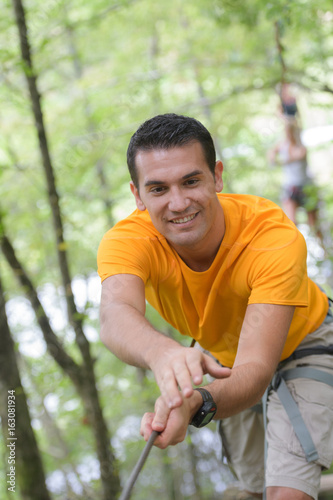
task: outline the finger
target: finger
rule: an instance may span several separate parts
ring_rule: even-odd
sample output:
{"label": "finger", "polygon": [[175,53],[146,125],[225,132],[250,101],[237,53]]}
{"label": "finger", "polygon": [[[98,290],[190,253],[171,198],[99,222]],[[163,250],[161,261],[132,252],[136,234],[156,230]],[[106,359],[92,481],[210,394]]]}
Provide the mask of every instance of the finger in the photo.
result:
{"label": "finger", "polygon": [[186,398],[191,396],[193,393],[193,388],[192,383],[196,385],[200,385],[203,380],[203,374],[205,373],[203,367],[205,364],[203,358],[203,354],[200,350],[189,348],[183,349],[183,355],[179,362],[174,364],[174,370],[176,379],[182,393]]}
{"label": "finger", "polygon": [[[205,365],[204,356],[202,352],[196,349],[191,349],[187,354],[187,366],[192,380],[195,385],[200,385],[203,381],[203,376],[205,372],[204,369]],[[193,390],[190,394],[192,394]]]}
{"label": "finger", "polygon": [[182,398],[179,390],[177,376],[175,372],[175,366],[173,366],[173,369],[165,369],[163,375],[163,376],[158,385],[159,385],[162,397],[169,408],[175,408],[181,406],[182,402]]}
{"label": "finger", "polygon": [[168,406],[162,396],[158,398],[155,404],[155,412],[153,420],[151,425],[152,429],[161,432],[165,430],[170,413],[171,409]]}
{"label": "finger", "polygon": [[154,442],[154,446],[155,446],[161,449],[165,449],[169,446],[173,446],[184,440],[184,438],[182,439],[178,438],[173,440],[172,437],[168,431],[167,430],[158,435],[158,436]]}
{"label": "finger", "polygon": [[205,365],[203,358],[203,353],[197,349],[185,348],[182,357],[177,364],[177,362],[174,363],[174,371],[177,382],[182,393],[184,397],[189,398],[193,393],[193,384],[197,385],[201,384],[203,380],[203,376],[205,372],[203,368]]}
{"label": "finger", "polygon": [[[185,357],[178,362],[174,364],[174,375],[180,390],[185,397],[189,397],[193,392],[192,382],[191,365],[188,361],[186,357]],[[199,363],[198,363],[201,374],[202,379],[202,370]],[[200,376],[196,378],[200,379]]]}

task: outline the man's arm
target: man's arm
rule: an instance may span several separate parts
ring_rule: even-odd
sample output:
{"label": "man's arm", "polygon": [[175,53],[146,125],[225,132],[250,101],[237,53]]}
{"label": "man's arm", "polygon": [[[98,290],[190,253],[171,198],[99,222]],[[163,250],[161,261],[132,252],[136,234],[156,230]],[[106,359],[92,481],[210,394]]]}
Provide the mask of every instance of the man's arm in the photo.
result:
{"label": "man's arm", "polygon": [[283,305],[265,304],[250,304],[247,308],[241,332],[235,361],[229,383],[216,385],[214,381],[211,387],[213,396],[219,398],[216,418],[225,418],[253,405],[258,402],[264,393],[274,374],[281,357],[293,316],[295,307]]}
{"label": "man's arm", "polygon": [[145,318],[145,292],[143,280],[135,275],[119,274],[108,278],[103,282],[100,312],[101,334],[101,340],[118,358],[129,364],[152,370],[167,407],[172,408],[182,405],[183,400],[180,389],[184,397],[190,397],[193,393],[192,382],[196,385],[202,384],[203,374],[208,373],[215,377],[224,377],[229,375],[230,370],[219,366],[213,359],[196,349],[187,348],[157,331]]}
{"label": "man's arm", "polygon": [[[243,410],[252,406],[260,400],[274,373],[279,362],[293,316],[295,306],[261,304],[248,305],[242,328],[235,362],[231,372],[231,376],[222,380],[216,380],[205,387],[212,395],[217,405],[217,412],[214,418],[219,419],[228,417],[238,413]],[[147,440],[152,430],[163,431],[156,441],[156,445],[164,448],[170,444],[175,444],[179,436],[202,404],[202,398],[196,390],[182,407],[175,409],[170,413],[162,401],[158,400],[155,409],[155,413],[147,413],[142,420],[141,432]]]}

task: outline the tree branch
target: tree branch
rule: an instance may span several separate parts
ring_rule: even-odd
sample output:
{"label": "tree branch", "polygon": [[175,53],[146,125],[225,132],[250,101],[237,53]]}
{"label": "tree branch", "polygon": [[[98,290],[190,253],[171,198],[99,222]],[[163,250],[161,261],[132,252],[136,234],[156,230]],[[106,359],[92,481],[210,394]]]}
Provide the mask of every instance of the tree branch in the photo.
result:
{"label": "tree branch", "polygon": [[81,366],[76,364],[74,360],[66,353],[52,329],[45,311],[39,299],[35,289],[25,270],[16,257],[14,249],[9,239],[6,235],[0,213],[0,246],[7,261],[19,280],[35,312],[37,320],[41,329],[48,348],[49,352],[58,364],[71,379],[81,397],[91,423],[95,438],[97,449],[97,453],[101,466],[101,474],[104,499],[115,498],[119,491],[120,487],[120,482],[115,458],[111,448],[109,432],[105,422],[99,400],[92,363]]}
{"label": "tree branch", "polygon": [[48,188],[48,195],[52,213],[54,229],[57,243],[57,252],[59,264],[66,300],[69,321],[75,332],[77,343],[85,362],[91,363],[91,358],[89,350],[89,344],[84,334],[82,326],[82,316],[77,310],[74,299],[72,288],[63,229],[63,226],[55,177],[50,155],[47,137],[37,84],[37,78],[34,72],[31,55],[30,45],[27,32],[24,9],[21,0],[13,0],[14,7],[20,42],[22,60],[25,68],[25,74],[29,90],[34,118],[37,131],[40,151]]}
{"label": "tree branch", "polygon": [[3,253],[8,263],[25,291],[27,297],[31,304],[44,337],[48,351],[57,363],[70,378],[76,387],[81,389],[82,384],[81,380],[82,376],[82,369],[66,352],[51,327],[46,313],[39,299],[36,291],[24,268],[18,260],[11,242],[5,234],[2,225],[2,231],[0,237],[0,245]]}
{"label": "tree branch", "polygon": [[281,83],[285,83],[285,77],[287,70],[286,64],[284,58],[283,51],[284,53],[284,48],[281,42],[281,38],[280,25],[279,21],[274,22],[275,34],[275,40],[279,59],[281,67]]}

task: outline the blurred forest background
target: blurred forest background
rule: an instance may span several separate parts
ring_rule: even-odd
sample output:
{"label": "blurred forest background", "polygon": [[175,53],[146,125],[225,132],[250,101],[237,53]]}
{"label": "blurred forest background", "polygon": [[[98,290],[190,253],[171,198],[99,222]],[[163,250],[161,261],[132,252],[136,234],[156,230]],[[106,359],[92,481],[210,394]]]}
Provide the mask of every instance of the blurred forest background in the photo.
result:
{"label": "blurred forest background", "polygon": [[[156,2],[152,0],[46,0],[11,0],[0,0],[0,109],[1,125],[0,148],[0,403],[3,432],[0,442],[0,498],[108,500],[117,498],[144,445],[138,431],[142,414],[152,409],[158,391],[150,374],[122,364],[100,343],[98,317],[100,282],[96,272],[96,253],[100,240],[108,228],[135,208],[129,189],[126,159],[127,141],[142,121],[158,113],[177,112],[201,119],[213,135],[219,155],[225,164],[224,191],[257,194],[279,202],[281,170],[268,165],[267,152],[283,134],[277,90],[282,81],[292,82],[297,98],[311,172],[321,192],[320,218],[327,245],[326,254],[306,224],[305,212],[299,211],[299,226],[306,238],[309,250],[309,274],[331,294],[333,282],[331,239],[333,212],[333,75],[333,10],[331,1],[299,0],[205,0]],[[184,443],[163,451],[154,448],[136,485],[133,499],[144,500],[218,499],[233,478],[221,462],[221,450],[214,423],[199,432],[191,431]],[[16,493],[8,492],[7,390],[16,390]],[[150,308],[147,315],[158,329],[188,345],[190,341],[168,327]]]}

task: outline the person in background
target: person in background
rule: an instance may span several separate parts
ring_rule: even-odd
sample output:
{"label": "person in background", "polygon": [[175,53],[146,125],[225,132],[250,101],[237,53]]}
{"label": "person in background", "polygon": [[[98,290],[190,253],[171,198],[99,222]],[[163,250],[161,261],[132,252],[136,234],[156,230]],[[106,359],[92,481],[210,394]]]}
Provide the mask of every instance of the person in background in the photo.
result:
{"label": "person in background", "polygon": [[275,145],[268,153],[268,157],[270,164],[280,164],[283,169],[283,174],[281,192],[281,198],[282,208],[291,220],[296,224],[297,218],[297,208],[304,207],[307,213],[308,223],[322,243],[322,235],[318,226],[318,189],[311,178],[308,173],[307,152],[306,148],[302,142],[300,131],[296,118],[292,116],[286,117],[284,117],[285,129],[285,136],[283,140]]}

